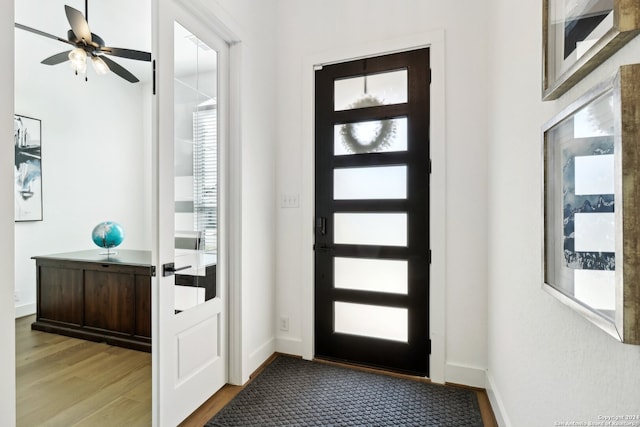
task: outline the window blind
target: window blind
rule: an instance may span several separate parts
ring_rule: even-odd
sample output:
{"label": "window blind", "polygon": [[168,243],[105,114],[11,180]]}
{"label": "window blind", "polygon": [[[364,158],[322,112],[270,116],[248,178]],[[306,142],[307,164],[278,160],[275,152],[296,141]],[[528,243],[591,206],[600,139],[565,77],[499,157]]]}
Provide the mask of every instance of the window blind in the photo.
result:
{"label": "window blind", "polygon": [[210,252],[217,252],[217,207],[218,203],[217,190],[217,146],[217,110],[215,105],[199,106],[193,114],[194,147],[193,152],[193,173],[194,183],[193,187],[194,213],[194,230],[204,232],[204,249]]}

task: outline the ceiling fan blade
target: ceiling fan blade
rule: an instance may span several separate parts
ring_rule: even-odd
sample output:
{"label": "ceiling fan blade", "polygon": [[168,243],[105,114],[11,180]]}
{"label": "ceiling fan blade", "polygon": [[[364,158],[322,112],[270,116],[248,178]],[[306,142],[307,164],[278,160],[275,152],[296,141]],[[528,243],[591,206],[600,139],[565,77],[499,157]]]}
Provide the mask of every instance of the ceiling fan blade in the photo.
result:
{"label": "ceiling fan blade", "polygon": [[65,4],[65,12],[70,25],[73,32],[79,40],[83,40],[89,45],[92,41],[91,30],[90,32],[89,26],[85,18],[81,12]]}
{"label": "ceiling fan blade", "polygon": [[68,57],[70,51],[65,51],[51,56],[41,61],[42,64],[49,65],[56,65],[64,62],[70,59]]}
{"label": "ceiling fan blade", "polygon": [[17,23],[14,24],[16,28],[31,32],[35,34],[56,40],[75,46],[73,43],[65,39],[56,36],[36,29]]}
{"label": "ceiling fan blade", "polygon": [[103,55],[99,56],[107,65],[112,72],[126,80],[132,83],[140,82],[132,73],[131,73],[120,65],[109,58]]}
{"label": "ceiling fan blade", "polygon": [[149,52],[127,49],[111,47],[103,47],[99,49],[103,53],[124,58],[136,60],[147,61],[151,61],[151,55]]}

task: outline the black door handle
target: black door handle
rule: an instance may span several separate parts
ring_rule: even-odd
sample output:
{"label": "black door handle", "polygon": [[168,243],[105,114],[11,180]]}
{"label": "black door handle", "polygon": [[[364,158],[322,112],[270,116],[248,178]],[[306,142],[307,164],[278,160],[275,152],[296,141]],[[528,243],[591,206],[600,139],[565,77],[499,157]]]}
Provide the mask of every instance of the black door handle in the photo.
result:
{"label": "black door handle", "polygon": [[167,264],[163,264],[163,277],[169,276],[174,274],[176,272],[187,269],[192,267],[191,265],[183,266],[184,267],[175,268],[175,264],[173,263],[165,263]]}

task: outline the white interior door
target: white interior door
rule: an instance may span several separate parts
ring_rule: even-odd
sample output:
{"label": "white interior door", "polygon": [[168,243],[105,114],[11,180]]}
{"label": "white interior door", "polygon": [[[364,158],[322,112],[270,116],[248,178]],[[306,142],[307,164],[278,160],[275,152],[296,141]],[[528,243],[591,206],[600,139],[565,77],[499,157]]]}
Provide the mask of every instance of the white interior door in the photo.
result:
{"label": "white interior door", "polygon": [[155,426],[176,426],[227,382],[227,300],[225,189],[224,166],[226,162],[227,120],[228,45],[215,35],[201,20],[181,8],[176,0],[154,1],[154,46],[156,71],[154,169],[154,262],[157,267],[154,291],[153,368],[153,417]]}

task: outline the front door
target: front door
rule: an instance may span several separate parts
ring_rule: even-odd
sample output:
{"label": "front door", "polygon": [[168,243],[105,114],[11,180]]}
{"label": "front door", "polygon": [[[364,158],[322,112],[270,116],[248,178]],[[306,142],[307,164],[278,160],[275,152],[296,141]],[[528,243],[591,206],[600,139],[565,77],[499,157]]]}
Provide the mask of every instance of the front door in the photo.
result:
{"label": "front door", "polygon": [[226,182],[223,174],[217,174],[225,165],[227,132],[225,123],[228,112],[228,45],[218,38],[201,19],[186,11],[179,0],[155,1],[156,23],[154,30],[156,61],[154,125],[154,223],[154,260],[157,270],[154,290],[153,369],[154,375],[153,424],[157,426],[176,426],[227,382],[227,309],[225,215]]}
{"label": "front door", "polygon": [[352,362],[428,376],[430,346],[429,335],[429,208],[429,90],[430,82],[429,49],[416,50],[325,66],[315,72],[315,181],[315,354],[319,357]]}

